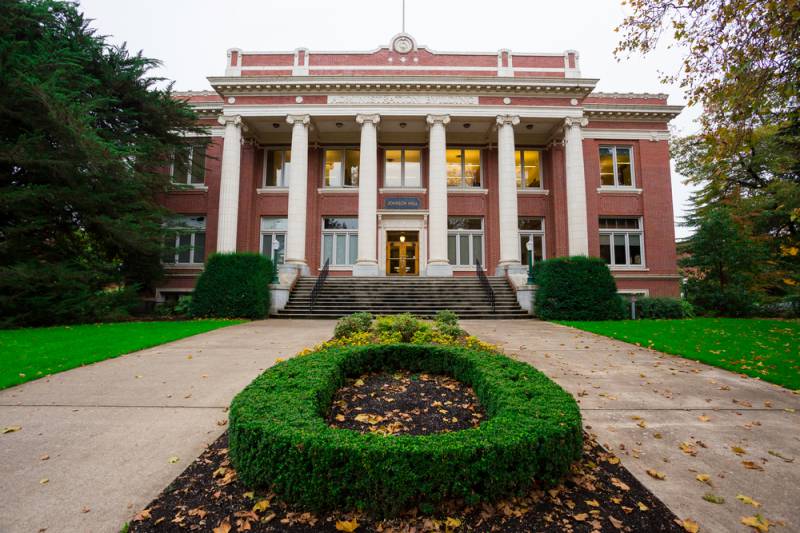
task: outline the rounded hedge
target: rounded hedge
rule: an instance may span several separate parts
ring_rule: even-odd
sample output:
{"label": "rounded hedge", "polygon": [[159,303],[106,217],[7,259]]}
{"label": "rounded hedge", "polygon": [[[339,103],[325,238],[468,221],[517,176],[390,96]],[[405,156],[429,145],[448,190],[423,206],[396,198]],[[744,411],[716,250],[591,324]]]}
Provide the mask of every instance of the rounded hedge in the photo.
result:
{"label": "rounded hedge", "polygon": [[551,258],[536,264],[534,276],[537,287],[534,303],[534,309],[537,317],[548,320],[612,320],[625,318],[626,312],[624,302],[617,292],[616,283],[607,265],[599,258],[580,256]]}
{"label": "rounded hedge", "polygon": [[269,312],[270,302],[269,286],[273,272],[273,263],[263,255],[252,253],[217,253],[210,256],[194,290],[190,310],[192,316],[199,317],[230,318],[245,318],[258,319],[266,317]]}
{"label": "rounded hedge", "polygon": [[[381,515],[394,515],[417,504],[424,510],[450,499],[463,497],[468,503],[501,498],[529,488],[535,480],[545,486],[559,481],[582,452],[582,429],[579,409],[573,398],[549,378],[529,365],[498,354],[461,348],[426,345],[392,344],[327,349],[277,364],[260,375],[233,400],[230,411],[229,446],[231,459],[242,481],[250,486],[270,487],[286,501],[314,511],[357,508]],[[472,387],[487,412],[487,419],[475,429],[418,436],[403,435],[387,436],[329,427],[324,420],[336,391],[345,384],[345,378],[358,376],[365,372],[396,369],[448,374]]]}

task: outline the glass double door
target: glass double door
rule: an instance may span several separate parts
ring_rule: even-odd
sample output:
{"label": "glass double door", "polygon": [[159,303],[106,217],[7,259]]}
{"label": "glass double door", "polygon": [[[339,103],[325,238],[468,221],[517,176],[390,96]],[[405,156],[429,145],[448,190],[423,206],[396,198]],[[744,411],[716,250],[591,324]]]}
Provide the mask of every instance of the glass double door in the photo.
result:
{"label": "glass double door", "polygon": [[419,271],[419,245],[418,232],[395,232],[389,231],[387,235],[386,269],[387,275],[394,276],[418,275]]}

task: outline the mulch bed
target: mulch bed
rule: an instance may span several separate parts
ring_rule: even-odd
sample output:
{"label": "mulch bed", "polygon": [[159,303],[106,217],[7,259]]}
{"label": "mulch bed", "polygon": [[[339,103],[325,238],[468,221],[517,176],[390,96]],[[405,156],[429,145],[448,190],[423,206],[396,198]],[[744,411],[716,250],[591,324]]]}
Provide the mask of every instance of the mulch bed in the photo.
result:
{"label": "mulch bed", "polygon": [[386,435],[393,434],[423,435],[433,433],[462,430],[477,427],[486,415],[472,389],[449,376],[398,371],[393,373],[374,373],[348,380],[345,386],[337,391],[327,421],[331,427],[350,429],[362,432],[373,432]]}
{"label": "mulch bed", "polygon": [[[683,532],[675,515],[621,466],[619,459],[607,452],[589,435],[585,435],[584,454],[561,485],[547,490],[534,489],[524,496],[476,506],[453,502],[441,508],[435,517],[421,516],[416,509],[397,519],[379,520],[357,513],[312,514],[283,503],[270,491],[250,489],[241,484],[229,462],[226,433],[217,440],[130,523],[130,532],[212,531],[216,533],[247,531],[325,532],[344,531],[402,533],[481,531],[512,532]],[[398,372],[366,375],[349,381],[336,395],[327,421],[331,426],[383,434],[388,438],[400,434],[418,435],[476,427],[486,416],[471,389],[446,376]]]}

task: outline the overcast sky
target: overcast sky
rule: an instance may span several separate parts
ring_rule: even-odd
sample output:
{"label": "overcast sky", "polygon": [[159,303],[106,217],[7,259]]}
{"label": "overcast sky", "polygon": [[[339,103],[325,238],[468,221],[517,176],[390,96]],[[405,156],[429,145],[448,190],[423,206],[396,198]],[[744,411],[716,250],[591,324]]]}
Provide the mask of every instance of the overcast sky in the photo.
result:
{"label": "overcast sky", "polygon": [[[197,90],[210,89],[205,76],[224,74],[226,50],[233,47],[249,50],[292,50],[302,46],[314,50],[369,50],[388,43],[392,36],[402,30],[402,0],[297,0],[293,1],[253,0],[80,0],[82,8],[98,30],[116,43],[127,42],[130,49],[161,60],[164,64],[157,74],[175,81],[176,90]],[[668,92],[670,104],[683,104],[686,100],[679,87],[660,85],[658,71],[674,73],[680,64],[679,51],[662,50],[643,59],[639,57],[617,62],[612,53],[619,39],[614,30],[625,14],[618,0],[557,0],[553,2],[498,0],[406,0],[406,29],[419,43],[438,51],[495,51],[506,48],[519,52],[561,52],[567,49],[579,50],[582,76],[600,79],[596,90],[610,92]],[[690,232],[680,224],[690,190],[681,183],[682,178],[673,172],[673,196],[676,215],[676,235],[681,238]],[[672,124],[678,134],[694,133],[698,109],[686,109]]]}

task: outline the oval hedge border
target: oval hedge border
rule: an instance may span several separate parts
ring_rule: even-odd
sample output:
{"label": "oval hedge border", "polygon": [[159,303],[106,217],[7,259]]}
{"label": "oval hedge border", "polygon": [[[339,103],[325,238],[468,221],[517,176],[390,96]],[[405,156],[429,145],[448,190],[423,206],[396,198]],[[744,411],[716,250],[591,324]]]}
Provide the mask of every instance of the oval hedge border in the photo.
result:
{"label": "oval hedge border", "polygon": [[[277,364],[260,375],[233,400],[230,411],[229,446],[231,459],[242,481],[250,487],[269,487],[286,501],[314,511],[361,509],[380,515],[395,515],[417,504],[426,512],[445,500],[462,497],[468,503],[501,498],[529,488],[535,480],[545,486],[559,481],[582,452],[582,429],[579,409],[573,398],[549,378],[531,366],[496,353],[430,345],[391,344],[327,349]],[[478,428],[420,436],[385,436],[329,427],[324,419],[335,393],[348,378],[365,372],[396,369],[448,374],[471,386],[487,412],[487,418]]]}

